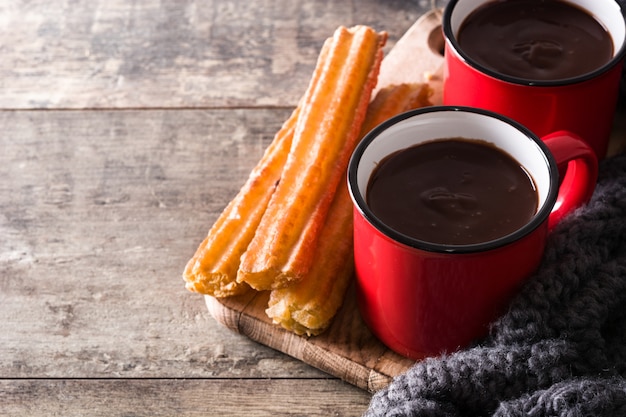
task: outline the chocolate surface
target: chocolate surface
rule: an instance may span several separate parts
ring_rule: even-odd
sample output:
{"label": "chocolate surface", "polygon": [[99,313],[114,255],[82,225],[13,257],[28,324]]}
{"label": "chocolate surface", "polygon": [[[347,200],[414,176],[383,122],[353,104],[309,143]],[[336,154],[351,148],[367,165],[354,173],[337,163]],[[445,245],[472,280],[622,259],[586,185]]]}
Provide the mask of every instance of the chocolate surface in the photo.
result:
{"label": "chocolate surface", "polygon": [[401,150],[388,156],[379,163],[369,180],[366,198],[368,206],[379,219],[394,230],[417,239],[433,243],[460,245],[486,242],[510,234],[527,223],[537,210],[538,198],[533,181],[519,163],[506,153],[483,141],[454,138],[431,141]]}
{"label": "chocolate surface", "polygon": [[472,12],[461,25],[457,38],[461,49],[476,62],[499,73],[529,80],[562,80],[586,74],[599,68],[611,60],[613,53],[613,42],[609,33],[595,18],[582,9],[561,1],[515,0],[489,2]]}

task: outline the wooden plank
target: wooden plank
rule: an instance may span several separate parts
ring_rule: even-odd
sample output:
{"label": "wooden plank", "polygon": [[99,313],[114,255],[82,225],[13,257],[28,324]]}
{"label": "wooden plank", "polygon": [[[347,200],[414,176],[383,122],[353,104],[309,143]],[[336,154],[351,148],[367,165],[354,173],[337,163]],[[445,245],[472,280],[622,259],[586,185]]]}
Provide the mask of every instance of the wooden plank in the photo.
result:
{"label": "wooden plank", "polygon": [[325,417],[329,416],[344,417],[362,415],[369,402],[369,395],[363,391],[337,380],[315,379],[249,379],[245,380],[163,379],[90,379],[82,380],[0,380],[0,415],[6,416],[35,417],[58,416],[124,416],[143,417],[176,416],[180,417],[209,416],[232,416],[269,417],[292,416]]}
{"label": "wooden plank", "polygon": [[353,2],[324,2],[323,6],[309,0],[279,0],[268,2],[229,0],[177,0],[132,2],[121,0],[84,0],[68,2],[42,0],[28,1],[3,2],[0,7],[2,38],[0,68],[0,108],[11,109],[47,108],[124,108],[294,106],[304,91],[323,41],[340,25],[366,24],[390,32],[389,47],[429,6],[372,0]]}
{"label": "wooden plank", "polygon": [[388,385],[392,378],[410,367],[414,361],[399,356],[385,347],[368,331],[357,310],[353,289],[351,287],[341,309],[329,329],[321,335],[314,337],[298,336],[274,325],[264,312],[267,307],[268,294],[264,292],[258,293],[252,291],[244,295],[219,300],[206,296],[207,307],[215,319],[231,329],[265,345],[276,349],[369,392],[374,392]]}
{"label": "wooden plank", "polygon": [[316,369],[229,331],[210,317],[202,296],[185,291],[181,270],[220,211],[235,194],[290,110],[120,111],[0,111],[0,302],[0,378],[170,377],[255,378],[328,377]]}

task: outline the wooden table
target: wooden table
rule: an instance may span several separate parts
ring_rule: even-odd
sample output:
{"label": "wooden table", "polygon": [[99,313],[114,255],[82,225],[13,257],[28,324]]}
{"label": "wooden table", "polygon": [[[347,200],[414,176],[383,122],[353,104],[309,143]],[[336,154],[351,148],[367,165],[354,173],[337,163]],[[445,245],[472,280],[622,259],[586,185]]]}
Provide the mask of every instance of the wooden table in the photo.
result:
{"label": "wooden table", "polygon": [[209,415],[260,416],[358,416],[366,409],[371,394],[225,328],[210,316],[202,296],[186,291],[181,276],[183,267],[214,220],[242,183],[305,89],[323,41],[340,25],[366,24],[389,33],[388,49],[430,6],[430,1],[364,0],[358,2],[206,0],[163,1],[81,0],[70,2],[35,0],[0,3],[0,415],[39,416],[205,416]]}

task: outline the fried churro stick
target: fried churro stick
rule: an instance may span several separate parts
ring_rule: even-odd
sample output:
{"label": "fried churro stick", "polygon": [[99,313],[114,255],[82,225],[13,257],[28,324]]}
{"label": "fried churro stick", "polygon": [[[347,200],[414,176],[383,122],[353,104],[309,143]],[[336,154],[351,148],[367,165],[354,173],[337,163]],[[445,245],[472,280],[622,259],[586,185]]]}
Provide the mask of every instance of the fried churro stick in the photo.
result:
{"label": "fried churro stick", "polygon": [[[183,277],[189,290],[221,298],[239,294],[248,289],[248,285],[236,281],[241,256],[246,250],[252,239],[279,181],[290,151],[296,125],[302,105],[302,100],[277,133],[261,159],[249,176],[247,181],[236,196],[223,211],[209,231],[206,237],[197,249],[194,255],[188,262],[183,273]],[[309,84],[318,85],[322,71],[315,71]],[[325,60],[328,49],[323,49],[318,60]]]}
{"label": "fried churro stick", "polygon": [[384,87],[379,90],[373,100],[369,105],[366,118],[361,129],[361,136],[364,136],[375,127],[384,121],[394,116],[409,110],[432,105],[430,98],[433,93],[433,89],[426,83],[402,83]]}
{"label": "fried churro stick", "polygon": [[[325,330],[341,306],[353,272],[352,203],[345,183],[340,183],[316,247],[312,268],[302,280],[284,288],[271,291],[266,314],[277,324],[297,334],[317,335]],[[383,121],[398,114],[412,109],[431,105],[428,99],[432,92],[428,84],[398,84],[380,89],[369,106],[361,132],[361,137]]]}
{"label": "fried churro stick", "polygon": [[342,303],[353,272],[352,204],[346,185],[341,182],[329,211],[326,223],[320,235],[319,242],[314,254],[312,267],[305,278],[285,288],[271,291],[266,314],[277,324],[297,334],[317,335],[326,329]]}
{"label": "fried churro stick", "polygon": [[280,180],[252,241],[242,257],[237,281],[246,283],[257,290],[264,290],[280,288],[303,278],[311,267],[316,244],[338,184],[343,179],[348,160],[359,136],[362,123],[372,90],[375,85],[382,56],[382,47],[386,40],[386,32],[379,33],[365,26],[357,26],[350,29],[340,27],[324,45],[322,59],[318,60],[316,71],[321,82],[311,83],[305,94],[290,153]]}
{"label": "fried churro stick", "polygon": [[278,182],[289,153],[300,108],[298,106],[277,133],[262,158],[250,174],[247,181],[236,196],[222,212],[193,256],[188,262],[183,273],[183,277],[189,290],[218,297],[224,297],[238,294],[248,289],[247,285],[236,282],[236,278],[241,256],[245,251],[253,237]]}

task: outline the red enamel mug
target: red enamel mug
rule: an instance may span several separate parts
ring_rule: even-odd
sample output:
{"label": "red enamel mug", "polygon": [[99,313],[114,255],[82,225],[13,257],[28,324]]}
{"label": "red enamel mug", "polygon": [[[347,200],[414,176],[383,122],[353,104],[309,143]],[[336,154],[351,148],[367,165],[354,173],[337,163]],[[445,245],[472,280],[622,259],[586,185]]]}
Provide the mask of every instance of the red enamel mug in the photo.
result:
{"label": "red enamel mug", "polygon": [[[528,129],[507,117],[485,110],[465,107],[435,106],[411,111],[397,116],[381,124],[364,137],[351,157],[348,170],[348,185],[354,205],[354,249],[358,305],[362,316],[369,329],[387,346],[401,355],[416,359],[456,350],[485,335],[489,324],[500,314],[524,280],[536,270],[542,257],[548,232],[565,215],[588,200],[595,187],[598,165],[594,151],[577,135],[564,131],[556,132],[540,139]],[[409,147],[438,139],[458,137],[488,141],[514,158],[532,177],[537,189],[538,207],[534,216],[520,229],[494,240],[466,245],[437,244],[413,238],[388,226],[375,215],[366,203],[368,184],[377,165],[390,154]],[[561,182],[559,171],[567,172]]]}
{"label": "red enamel mug", "polygon": [[620,78],[626,50],[626,26],[623,12],[616,0],[567,0],[595,17],[607,30],[613,42],[613,57],[605,64],[593,71],[574,77],[558,80],[531,80],[502,74],[479,63],[461,48],[457,39],[459,31],[467,17],[479,7],[494,0],[450,0],[444,11],[442,25],[445,38],[443,104],[484,108],[507,116],[519,122],[541,137],[557,130],[567,130],[577,134],[591,146],[600,160],[606,155],[619,91]]}

